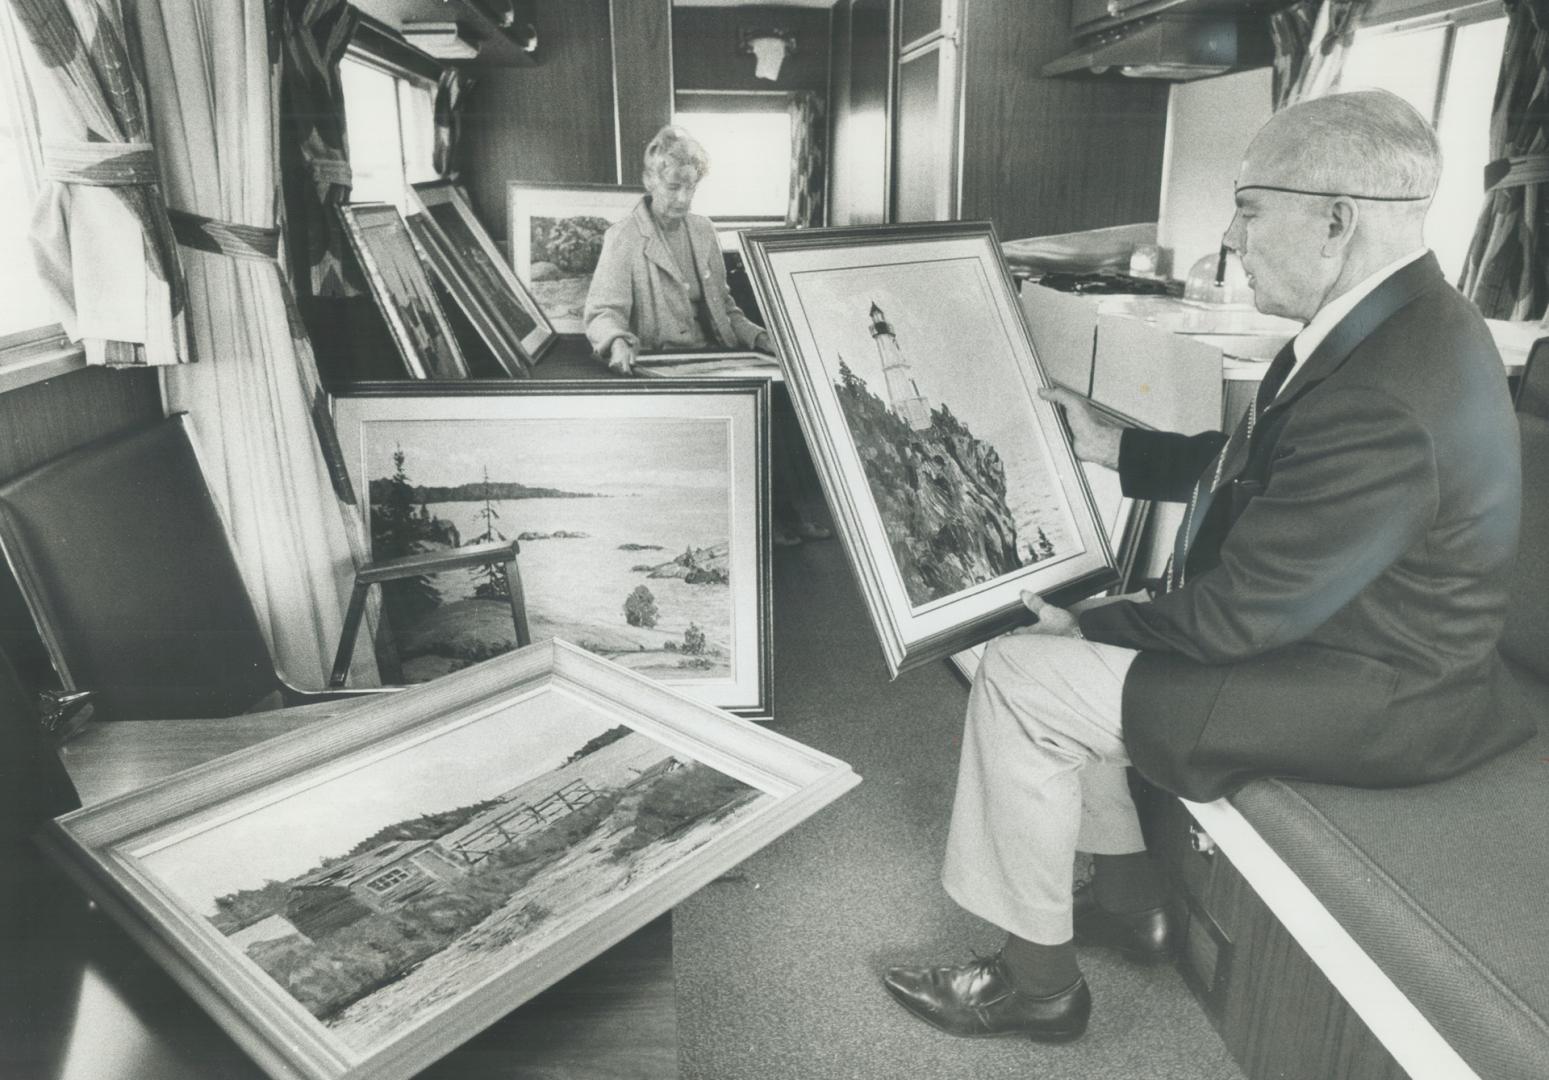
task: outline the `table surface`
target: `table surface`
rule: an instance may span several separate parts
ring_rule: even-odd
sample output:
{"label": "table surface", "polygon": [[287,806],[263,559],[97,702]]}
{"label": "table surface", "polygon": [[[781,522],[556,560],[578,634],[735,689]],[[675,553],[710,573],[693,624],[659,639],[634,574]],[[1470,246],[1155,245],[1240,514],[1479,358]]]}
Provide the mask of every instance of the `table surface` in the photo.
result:
{"label": "table surface", "polygon": [[[21,865],[8,865],[0,887],[0,1077],[10,1080],[260,1080],[265,1075],[182,989],[42,857],[25,856]],[[518,1009],[420,1074],[427,1080],[612,1080],[668,1080],[678,1075],[670,915],[658,919]],[[357,708],[370,698],[328,702],[225,719],[91,723],[60,752],[85,806],[103,801],[194,765]]]}

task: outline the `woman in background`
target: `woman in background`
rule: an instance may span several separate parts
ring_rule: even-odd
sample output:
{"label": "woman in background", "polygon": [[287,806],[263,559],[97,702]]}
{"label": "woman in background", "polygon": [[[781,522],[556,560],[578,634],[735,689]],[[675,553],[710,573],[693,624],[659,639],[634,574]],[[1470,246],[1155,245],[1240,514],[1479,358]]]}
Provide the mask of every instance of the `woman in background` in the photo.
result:
{"label": "woman in background", "polygon": [[[686,349],[751,349],[772,354],[770,336],[742,312],[731,295],[715,226],[708,218],[690,212],[697,187],[710,168],[704,147],[683,128],[668,124],[655,135],[644,150],[644,183],[647,193],[630,214],[607,229],[584,309],[586,332],[595,357],[620,374],[630,375],[638,352]],[[832,536],[826,527],[803,519],[797,505],[796,441],[800,437],[787,406],[777,405],[773,435],[773,541],[784,546]]]}
{"label": "woman in background", "polygon": [[773,353],[768,334],[744,315],[731,296],[714,225],[708,218],[689,212],[698,185],[710,168],[703,146],[683,129],[669,124],[653,136],[644,153],[644,185],[648,193],[629,214],[607,230],[585,305],[584,319],[594,355],[622,374],[630,374],[639,351],[704,348],[749,349]]}

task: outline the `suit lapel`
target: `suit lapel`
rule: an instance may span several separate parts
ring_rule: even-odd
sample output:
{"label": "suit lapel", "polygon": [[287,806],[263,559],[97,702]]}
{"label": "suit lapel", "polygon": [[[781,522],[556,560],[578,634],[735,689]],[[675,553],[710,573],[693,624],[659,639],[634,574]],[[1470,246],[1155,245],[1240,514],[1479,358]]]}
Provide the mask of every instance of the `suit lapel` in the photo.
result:
{"label": "suit lapel", "polygon": [[645,257],[681,284],[687,286],[675,259],[660,234],[651,215],[647,196],[640,201],[633,212],[633,219],[643,238],[642,250]]}
{"label": "suit lapel", "polygon": [[1265,411],[1283,409],[1340,367],[1363,341],[1400,310],[1424,293],[1445,281],[1434,254],[1428,253],[1398,270],[1367,296],[1334,327],[1302,367],[1294,374],[1278,396],[1266,405]]}

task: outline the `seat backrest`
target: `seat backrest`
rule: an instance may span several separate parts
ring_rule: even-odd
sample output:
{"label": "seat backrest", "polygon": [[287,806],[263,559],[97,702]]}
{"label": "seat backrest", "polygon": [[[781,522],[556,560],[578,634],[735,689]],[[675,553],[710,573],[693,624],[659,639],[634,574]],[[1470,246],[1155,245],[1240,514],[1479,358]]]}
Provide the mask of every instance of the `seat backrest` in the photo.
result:
{"label": "seat backrest", "polygon": [[1517,405],[1523,460],[1522,522],[1518,553],[1501,652],[1549,683],[1549,341],[1540,342],[1531,353],[1518,390]]}
{"label": "seat backrest", "polygon": [[65,686],[95,691],[96,716],[106,719],[233,716],[254,704],[278,686],[273,664],[190,437],[186,418],[176,415],[147,427],[88,444],[0,486],[0,543]]}

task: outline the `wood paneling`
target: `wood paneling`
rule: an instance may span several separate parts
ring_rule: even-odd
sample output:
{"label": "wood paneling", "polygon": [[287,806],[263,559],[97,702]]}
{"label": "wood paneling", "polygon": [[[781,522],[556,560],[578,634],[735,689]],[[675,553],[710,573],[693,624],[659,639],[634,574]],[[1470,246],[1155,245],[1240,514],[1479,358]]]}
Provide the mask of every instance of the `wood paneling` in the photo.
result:
{"label": "wood paneling", "polygon": [[[1362,1080],[1405,1080],[1406,1074],[1222,853],[1203,855],[1192,850],[1188,838],[1189,814],[1176,799],[1147,786],[1139,803],[1151,850],[1158,854],[1174,881],[1179,925],[1186,927],[1184,954],[1179,963],[1233,1057],[1250,1080],[1283,1080],[1287,1078],[1358,1077]],[[1207,941],[1206,923],[1214,923],[1226,941],[1218,954]],[[1199,971],[1213,965],[1216,971],[1214,988],[1199,985]]]}
{"label": "wood paneling", "polygon": [[618,150],[622,184],[641,184],[643,149],[655,132],[672,119],[673,89],[671,41],[672,10],[670,0],[612,0],[613,54],[617,92]]}
{"label": "wood paneling", "polygon": [[990,218],[1005,239],[1157,219],[1169,84],[1157,81],[1086,78],[1047,78],[1037,75],[1043,65],[1067,50],[1070,0],[1030,5],[1021,0],[969,0],[963,14],[965,45],[964,135],[961,216],[966,219]]}
{"label": "wood paneling", "polygon": [[830,188],[830,222],[836,225],[872,224],[884,221],[887,207],[888,143],[888,89],[891,52],[889,0],[842,0],[834,9],[833,83],[832,98],[833,134]]}
{"label": "wood paneling", "polygon": [[[827,94],[829,79],[830,13],[827,9],[752,7],[679,7],[673,11],[672,30],[674,81],[676,90],[812,90]],[[786,57],[776,82],[755,78],[753,56],[739,52],[739,30],[773,27],[790,30],[796,37],[796,52]]]}
{"label": "wood paneling", "polygon": [[[119,371],[97,368],[75,372],[0,395],[0,480],[10,479],[68,451],[102,437],[154,421],[163,415],[157,373],[146,369]],[[11,659],[23,684],[31,690],[56,684],[43,647],[10,571],[0,560],[0,649]]]}
{"label": "wood paneling", "polygon": [[504,239],[506,230],[505,186],[511,180],[617,183],[616,142],[609,0],[541,0],[535,5],[541,62],[530,68],[501,68],[481,71],[469,95],[464,132],[467,167],[466,182],[476,214],[493,236]]}

